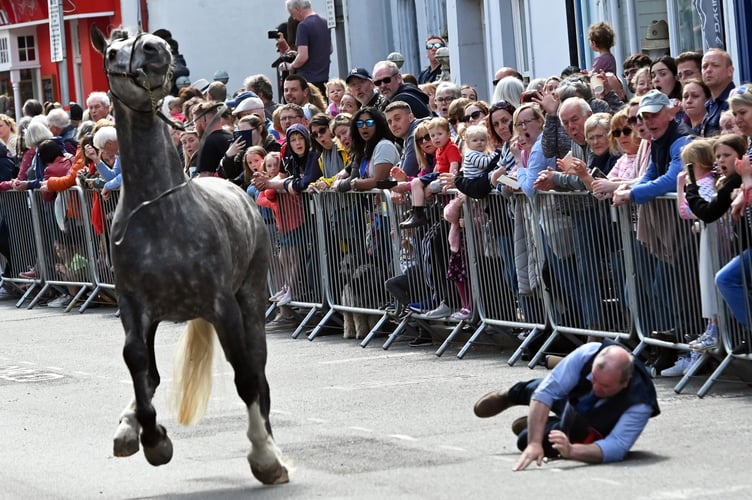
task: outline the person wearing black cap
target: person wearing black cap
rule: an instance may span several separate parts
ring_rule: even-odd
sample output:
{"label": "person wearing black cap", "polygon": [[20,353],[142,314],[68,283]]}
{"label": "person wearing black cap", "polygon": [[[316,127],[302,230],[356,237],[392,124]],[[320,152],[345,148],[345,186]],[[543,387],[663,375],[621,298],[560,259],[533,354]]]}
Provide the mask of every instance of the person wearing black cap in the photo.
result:
{"label": "person wearing black cap", "polygon": [[375,85],[369,72],[364,68],[353,68],[345,79],[348,88],[348,92],[354,96],[357,101],[361,104],[361,107],[374,107],[383,113],[390,102],[386,97],[376,92]]}
{"label": "person wearing black cap", "polygon": [[69,102],[69,112],[71,123],[71,125],[77,128],[80,124],[83,119],[83,109],[78,103],[74,102]]}

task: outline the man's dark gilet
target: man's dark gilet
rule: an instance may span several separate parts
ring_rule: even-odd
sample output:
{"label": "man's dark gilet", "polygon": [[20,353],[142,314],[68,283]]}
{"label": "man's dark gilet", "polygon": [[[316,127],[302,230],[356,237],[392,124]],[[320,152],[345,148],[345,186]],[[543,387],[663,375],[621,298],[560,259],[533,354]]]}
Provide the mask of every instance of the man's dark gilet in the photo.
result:
{"label": "man's dark gilet", "polygon": [[[653,408],[651,418],[660,414],[654,385],[652,379],[644,365],[639,359],[635,358],[633,374],[628,386],[616,395],[609,398],[606,402],[579,415],[574,409],[580,400],[592,391],[592,383],[587,377],[591,371],[594,360],[600,351],[610,345],[620,345],[608,339],[604,339],[603,344],[587,363],[583,366],[580,375],[580,383],[569,393],[569,402],[563,415],[562,422],[568,422],[572,424],[567,431],[572,442],[588,442],[587,435],[593,434],[582,427],[582,419],[602,437],[607,436],[627,409],[636,404],[645,404]],[[566,415],[571,412],[576,415]]]}

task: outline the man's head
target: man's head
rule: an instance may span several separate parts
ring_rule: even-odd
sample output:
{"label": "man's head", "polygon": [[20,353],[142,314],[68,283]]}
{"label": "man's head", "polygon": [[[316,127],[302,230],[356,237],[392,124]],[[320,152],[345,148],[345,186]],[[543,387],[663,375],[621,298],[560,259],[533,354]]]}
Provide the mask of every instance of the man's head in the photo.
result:
{"label": "man's head", "polygon": [[60,108],[54,108],[47,115],[48,126],[54,136],[59,136],[65,128],[70,125],[71,121],[67,112]]}
{"label": "man's head", "polygon": [[654,140],[660,138],[665,134],[674,118],[674,115],[671,109],[673,105],[671,101],[666,95],[655,89],[652,89],[641,98],[638,113]]}
{"label": "man's head", "polygon": [[227,87],[223,82],[219,81],[213,81],[208,85],[206,92],[207,100],[218,102],[224,102],[227,98]]}
{"label": "man's head", "polygon": [[522,81],[523,79],[522,75],[518,71],[513,68],[509,67],[502,67],[497,69],[495,73],[493,83],[494,88],[504,77],[512,76]]}
{"label": "man's head", "polygon": [[425,46],[426,50],[426,55],[428,59],[431,66],[433,67],[439,64],[436,60],[436,52],[441,48],[447,46],[446,42],[441,36],[431,36],[427,37]]}
{"label": "man's head", "polygon": [[375,94],[375,86],[372,77],[365,68],[353,68],[345,79],[348,88],[348,92],[353,95],[358,102],[364,106],[368,104]]}
{"label": "man's head", "polygon": [[441,82],[437,87],[434,99],[438,115],[448,119],[449,115],[449,107],[454,100],[461,97],[461,90],[460,86],[451,82]]}
{"label": "man's head", "polygon": [[585,129],[585,123],[588,117],[592,116],[592,111],[587,101],[579,97],[571,97],[563,102],[559,108],[558,115],[561,123],[570,138],[578,144],[583,145],[586,143]]}
{"label": "man's head", "polygon": [[402,76],[399,69],[396,64],[390,61],[380,61],[374,66],[373,73],[373,80],[374,84],[382,95],[391,100],[396,93],[398,88],[402,83]]}
{"label": "man's head", "polygon": [[632,82],[635,74],[641,67],[649,67],[652,62],[649,56],[645,54],[640,53],[629,56],[623,63],[623,76],[626,80],[631,93],[635,91],[632,85]]}
{"label": "man's head", "polygon": [[723,91],[733,80],[734,69],[731,58],[727,52],[721,49],[715,48],[710,48],[704,55],[702,59],[702,78],[706,85],[710,88],[713,98],[718,97]]}
{"label": "man's head", "polygon": [[302,107],[293,103],[288,103],[278,108],[280,124],[283,130],[287,130],[293,123],[298,123],[306,125],[305,114]]}
{"label": "man's head", "polygon": [[289,13],[292,18],[296,21],[300,21],[304,19],[306,15],[312,8],[310,0],[286,0],[286,6]]}
{"label": "man's head", "polygon": [[244,87],[247,91],[251,91],[258,95],[265,103],[270,102],[273,98],[273,88],[271,80],[266,75],[260,74],[255,74],[247,77],[244,81]]}
{"label": "man's head", "polygon": [[701,70],[703,54],[699,52],[687,51],[678,55],[675,60],[677,68],[677,78],[683,85],[687,80],[694,79],[701,79],[702,75]]}
{"label": "man's head", "polygon": [[596,357],[593,363],[591,371],[591,376],[592,388],[595,395],[600,398],[605,398],[615,396],[629,385],[634,369],[634,358],[627,350],[620,346],[616,345],[610,345],[601,350]]}
{"label": "man's head", "polygon": [[388,105],[385,110],[385,113],[388,126],[393,135],[402,139],[406,139],[409,134],[410,126],[415,118],[408,103],[401,101],[397,101]]}
{"label": "man's head", "polygon": [[90,120],[96,123],[98,120],[106,118],[108,116],[110,109],[110,102],[109,98],[105,92],[92,92],[88,97],[86,101],[89,113]]}
{"label": "man's head", "polygon": [[264,111],[264,105],[262,100],[257,97],[248,97],[239,103],[235,108],[232,113],[235,118],[239,119],[252,114],[255,114],[262,118],[265,116]]}
{"label": "man's head", "polygon": [[[215,120],[211,130],[209,130],[210,123],[220,109],[225,104],[208,101],[203,101],[194,108],[193,115],[193,120],[196,130],[200,136],[217,129],[222,125],[221,120]],[[222,111],[227,113],[230,109],[225,107],[226,111]]]}
{"label": "man's head", "polygon": [[293,75],[288,75],[284,82],[283,87],[284,98],[287,103],[291,103],[303,106],[309,102],[309,94],[308,83],[306,79],[299,75],[295,74]]}

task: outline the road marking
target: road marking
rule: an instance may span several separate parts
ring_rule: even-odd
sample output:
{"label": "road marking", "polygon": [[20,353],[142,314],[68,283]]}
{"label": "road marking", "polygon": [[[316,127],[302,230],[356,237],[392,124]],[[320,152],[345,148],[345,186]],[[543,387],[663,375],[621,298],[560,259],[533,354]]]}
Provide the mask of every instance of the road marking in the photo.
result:
{"label": "road marking", "polygon": [[49,366],[45,368],[47,369],[57,371],[65,371],[62,368],[53,366]]}
{"label": "road marking", "polygon": [[91,373],[80,371],[73,371],[74,374],[76,374],[84,376],[91,376]]}
{"label": "road marking", "polygon": [[396,353],[374,356],[358,357],[341,359],[337,360],[321,361],[320,364],[324,365],[341,364],[353,362],[358,362],[372,360],[378,360],[403,357],[414,356],[418,354],[417,352],[412,352],[408,353]]}
{"label": "road marking", "polygon": [[601,482],[610,485],[617,486],[621,486],[622,484],[621,482],[613,480],[602,478],[591,478],[591,480]]}
{"label": "road marking", "polygon": [[466,452],[467,450],[463,448],[455,446],[447,445],[440,445],[439,448],[441,449],[453,451]]}
{"label": "road marking", "polygon": [[387,436],[396,439],[407,441],[418,441],[418,439],[408,435],[398,434],[391,434]]}
{"label": "road marking", "polygon": [[348,429],[370,433],[374,432],[373,431],[372,429],[362,427],[354,426],[349,426]]}

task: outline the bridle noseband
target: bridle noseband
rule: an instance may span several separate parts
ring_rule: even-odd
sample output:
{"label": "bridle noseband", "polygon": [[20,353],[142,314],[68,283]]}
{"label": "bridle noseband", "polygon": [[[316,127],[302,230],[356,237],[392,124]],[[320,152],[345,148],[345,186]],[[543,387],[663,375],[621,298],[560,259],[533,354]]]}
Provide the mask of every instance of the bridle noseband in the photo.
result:
{"label": "bridle noseband", "polygon": [[150,109],[139,109],[127,103],[127,101],[119,97],[110,85],[110,91],[115,98],[121,103],[133,111],[143,113],[153,113],[173,128],[184,131],[185,129],[183,124],[164,115],[160,108],[160,102],[154,98],[152,92],[163,87],[167,82],[171,80],[172,72],[172,68],[168,69],[163,83],[152,86],[143,68],[133,69],[133,60],[137,45],[140,39],[145,33],[140,30],[133,43],[127,70],[118,72],[110,70],[107,65],[107,54],[110,47],[111,43],[106,46],[103,54],[103,61],[104,71],[108,78],[114,77],[130,79],[133,84],[144,89],[147,93],[151,104]]}

